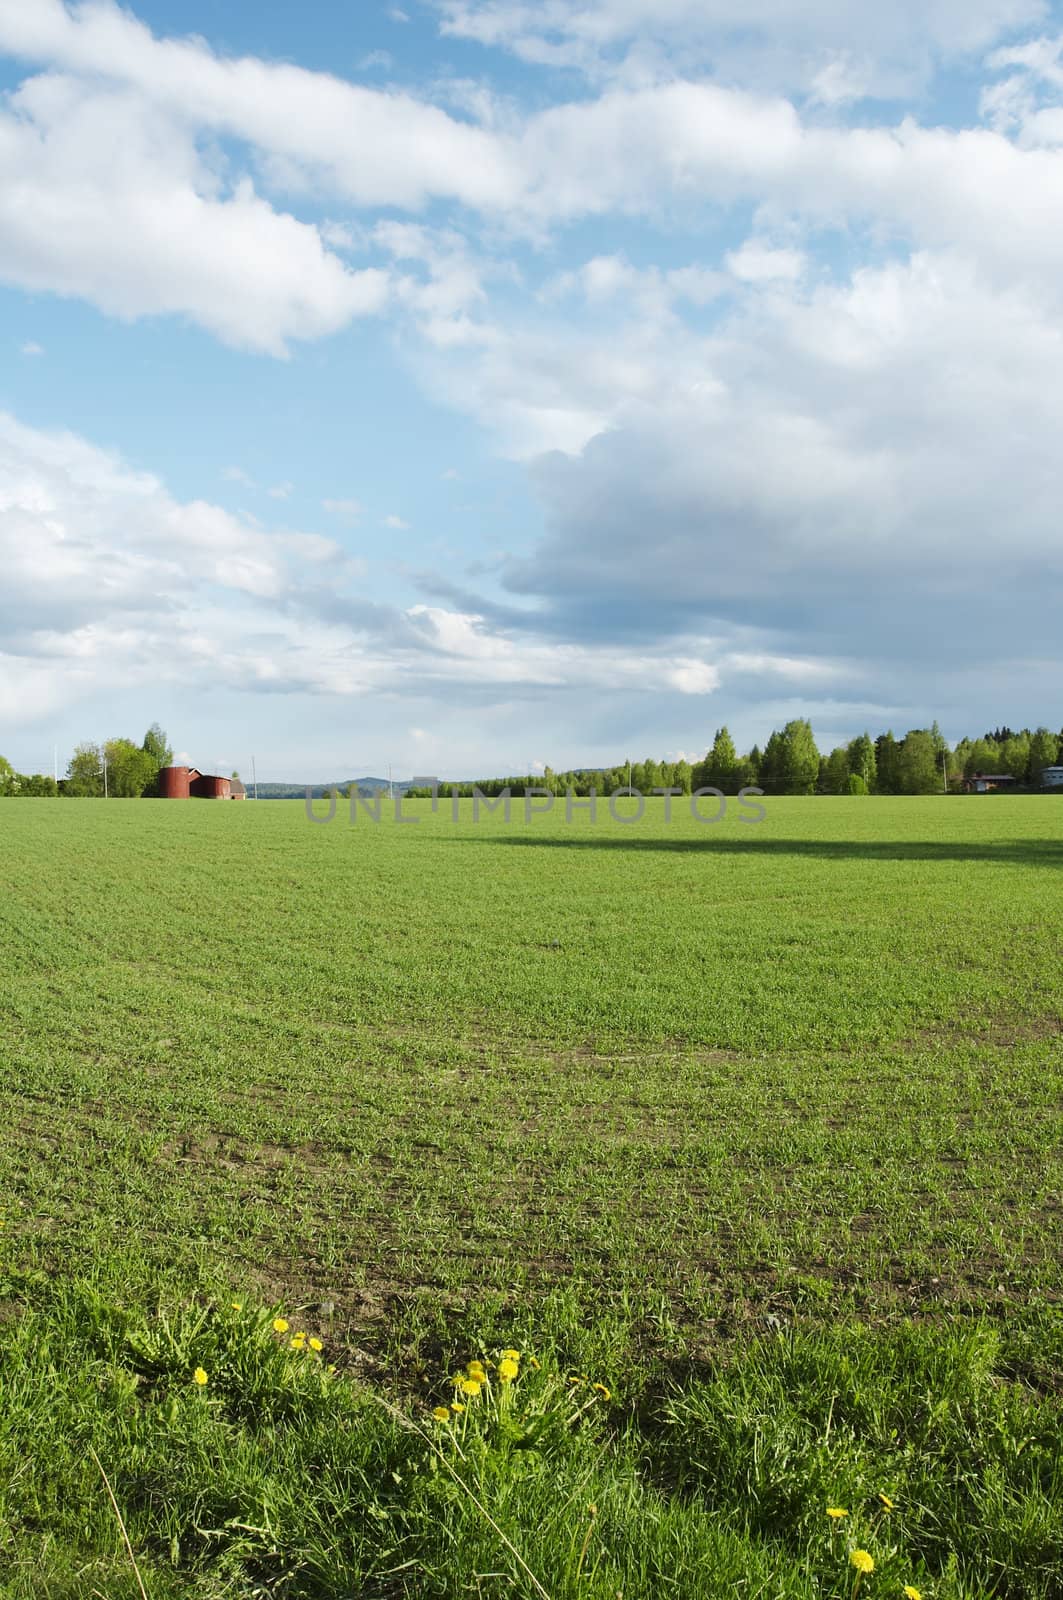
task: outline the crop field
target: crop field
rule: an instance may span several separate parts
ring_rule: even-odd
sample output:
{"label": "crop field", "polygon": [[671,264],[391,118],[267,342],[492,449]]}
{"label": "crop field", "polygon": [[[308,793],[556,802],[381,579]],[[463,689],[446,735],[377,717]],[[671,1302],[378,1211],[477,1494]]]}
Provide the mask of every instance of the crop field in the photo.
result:
{"label": "crop field", "polygon": [[1059,1145],[1063,1104],[1063,805],[1056,796],[765,800],[765,820],[750,826],[735,803],[716,827],[652,801],[638,822],[563,810],[525,820],[408,802],[415,826],[365,816],[312,825],[301,805],[15,801],[0,808],[0,1589],[2,1597],[503,1596],[809,1596],[1063,1596],[1063,1332]]}

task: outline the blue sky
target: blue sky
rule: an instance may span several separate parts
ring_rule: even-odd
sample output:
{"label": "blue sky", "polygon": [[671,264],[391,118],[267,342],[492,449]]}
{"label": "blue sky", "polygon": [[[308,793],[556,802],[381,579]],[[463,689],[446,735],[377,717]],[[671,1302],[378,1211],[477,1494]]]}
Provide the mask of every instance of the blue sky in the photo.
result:
{"label": "blue sky", "polygon": [[902,0],[892,8],[856,8],[835,0],[476,0],[287,4],[0,0],[0,751],[23,771],[63,764],[78,739],[140,733],[155,718],[197,763],[311,781],[386,767],[453,776],[703,750],[723,722],[745,747],[791,716],[808,715],[823,747],[863,731],[941,723],[952,738],[1003,722],[1061,723],[1059,439],[1063,413],[1063,15],[1040,0]]}

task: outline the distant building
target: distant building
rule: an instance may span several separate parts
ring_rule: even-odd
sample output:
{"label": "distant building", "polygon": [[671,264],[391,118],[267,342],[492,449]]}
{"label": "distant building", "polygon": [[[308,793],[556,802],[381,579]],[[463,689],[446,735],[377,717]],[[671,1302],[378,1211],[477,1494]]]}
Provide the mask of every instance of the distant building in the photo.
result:
{"label": "distant building", "polygon": [[964,780],[964,787],[969,792],[982,793],[1014,787],[1017,781],[1013,775],[975,773]]}
{"label": "distant building", "polygon": [[238,777],[234,777],[230,782],[230,788],[231,792],[230,797],[234,800],[246,800],[246,787]]}
{"label": "distant building", "polygon": [[203,798],[222,799],[232,799],[232,779],[215,775],[203,774],[193,767],[173,766],[161,769],[159,776],[159,789],[161,797],[171,799]]}
{"label": "distant building", "polygon": [[1043,769],[1040,776],[1041,786],[1047,788],[1063,788],[1063,765],[1053,765]]}

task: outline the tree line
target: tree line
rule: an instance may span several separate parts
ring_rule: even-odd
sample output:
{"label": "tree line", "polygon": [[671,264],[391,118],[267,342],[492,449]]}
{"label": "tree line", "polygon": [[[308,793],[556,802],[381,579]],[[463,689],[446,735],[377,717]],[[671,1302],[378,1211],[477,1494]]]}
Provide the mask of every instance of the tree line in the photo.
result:
{"label": "tree line", "polygon": [[[745,787],[758,787],[768,794],[928,794],[961,787],[963,780],[977,773],[1011,776],[1019,787],[1039,788],[1043,769],[1063,760],[1063,731],[998,728],[977,739],[963,738],[951,749],[935,720],[930,729],[912,729],[898,739],[890,729],[874,738],[867,732],[825,754],[818,750],[809,721],[797,718],[771,733],[763,749],[756,745],[741,756],[726,725],[717,731],[712,745],[700,763],[648,759],[605,768],[575,769],[480,779],[475,783],[439,783],[440,797],[471,796],[474,788],[490,799],[508,788],[514,796],[535,789],[557,795],[614,792],[629,786],[644,795],[669,787],[684,794],[710,787],[730,796]],[[405,791],[412,798],[429,796],[432,790],[420,784]]]}
{"label": "tree line", "polygon": [[[757,746],[740,755],[726,726],[720,728],[702,762],[647,759],[609,767],[493,777],[466,783],[439,783],[439,796],[472,796],[474,787],[491,799],[507,788],[516,796],[532,789],[556,794],[608,794],[628,786],[645,795],[666,787],[687,795],[699,788],[714,788],[730,796],[745,787],[758,787],[768,794],[928,794],[956,788],[975,773],[1011,776],[1018,787],[1039,788],[1043,769],[1063,762],[1063,731],[998,728],[976,739],[963,738],[951,749],[935,721],[929,729],[912,729],[898,739],[891,730],[872,737],[866,732],[824,755],[818,750],[809,721],[797,718],[771,733],[763,749]],[[154,722],[139,745],[126,738],[77,745],[64,777],[19,774],[0,756],[0,796],[142,797],[158,793],[158,771],[172,764],[173,754],[162,729]],[[431,789],[422,785],[404,789],[410,798],[430,796]]]}
{"label": "tree line", "polygon": [[35,774],[27,775],[16,772],[4,758],[0,756],[0,796],[66,796],[80,798],[137,798],[157,793],[160,769],[172,764],[173,754],[164,732],[157,723],[153,723],[139,745],[127,738],[113,738],[100,743],[84,742],[76,746],[64,777],[57,781],[54,775]]}

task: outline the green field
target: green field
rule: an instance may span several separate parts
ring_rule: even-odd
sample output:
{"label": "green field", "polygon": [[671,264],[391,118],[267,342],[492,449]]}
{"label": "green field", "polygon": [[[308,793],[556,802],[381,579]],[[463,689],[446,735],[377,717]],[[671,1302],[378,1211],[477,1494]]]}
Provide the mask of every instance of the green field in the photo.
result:
{"label": "green field", "polygon": [[[679,804],[669,824],[656,801],[637,825],[556,813],[525,822],[408,804],[419,825],[308,823],[303,806],[21,801],[0,808],[0,1214],[0,1595],[141,1594],[89,1446],[110,1476],[151,1596],[574,1595],[898,1595],[1044,1597],[1063,1595],[1063,1355],[1059,1151],[1063,1049],[1063,807],[1056,796],[975,798],[768,800],[764,823],[698,826]],[[456,1366],[511,1345],[541,1360],[458,1419],[465,1443],[430,1418]],[[277,1311],[325,1346],[316,1367],[270,1328]],[[426,1428],[477,1500],[403,1418]],[[876,1562],[865,1577],[847,1559],[855,1540]]]}

